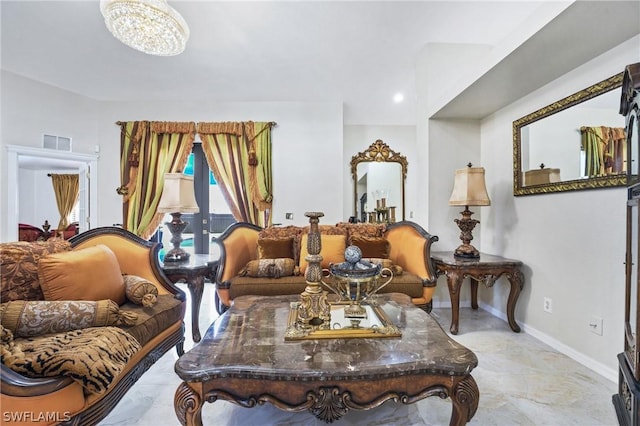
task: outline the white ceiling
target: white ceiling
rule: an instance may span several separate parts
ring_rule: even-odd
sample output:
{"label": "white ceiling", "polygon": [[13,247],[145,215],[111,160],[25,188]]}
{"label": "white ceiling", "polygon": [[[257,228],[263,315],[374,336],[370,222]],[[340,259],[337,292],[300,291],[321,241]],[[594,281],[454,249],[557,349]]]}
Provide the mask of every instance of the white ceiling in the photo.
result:
{"label": "white ceiling", "polygon": [[[548,1],[380,1],[168,1],[188,22],[191,34],[185,53],[174,57],[157,57],[143,54],[120,43],[106,30],[97,0],[67,1],[20,1],[0,0],[1,26],[1,64],[2,69],[101,101],[205,100],[210,101],[327,101],[344,103],[344,124],[416,124],[416,90],[415,67],[419,52],[428,43],[466,43],[496,46],[504,45],[511,35],[539,23],[534,19]],[[640,1],[581,1],[574,4],[469,87],[438,112],[438,116],[481,117],[535,89],[640,32]],[[396,92],[404,93],[405,101],[397,105],[391,100]],[[594,31],[583,31],[586,22]]]}
{"label": "white ceiling", "polygon": [[[415,124],[415,66],[418,53],[426,43],[470,43],[496,45],[527,20],[544,1],[382,1],[251,2],[243,1],[168,1],[184,17],[190,28],[191,35],[185,52],[176,57],[157,57],[146,55],[127,47],[111,36],[104,24],[97,1],[15,1],[1,0],[1,65],[3,69],[98,100],[108,101],[199,100],[222,101],[335,101],[344,103],[345,124]],[[405,102],[396,105],[392,99],[396,91],[405,93]]]}

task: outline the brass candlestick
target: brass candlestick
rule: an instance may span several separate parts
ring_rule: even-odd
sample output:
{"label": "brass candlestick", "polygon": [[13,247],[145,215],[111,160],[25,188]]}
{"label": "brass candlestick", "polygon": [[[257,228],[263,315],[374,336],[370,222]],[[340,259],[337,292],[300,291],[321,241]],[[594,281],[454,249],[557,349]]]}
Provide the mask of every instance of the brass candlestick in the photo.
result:
{"label": "brass candlestick", "polygon": [[298,310],[298,322],[304,327],[316,326],[330,321],[330,307],[327,301],[327,292],[322,290],[321,284],[322,272],[320,264],[323,258],[320,254],[321,248],[321,240],[318,226],[319,218],[325,215],[321,212],[308,212],[304,214],[309,218],[310,228],[307,241],[307,250],[308,254],[305,258],[308,264],[305,273],[305,278],[307,285],[305,289],[300,296],[301,304]]}

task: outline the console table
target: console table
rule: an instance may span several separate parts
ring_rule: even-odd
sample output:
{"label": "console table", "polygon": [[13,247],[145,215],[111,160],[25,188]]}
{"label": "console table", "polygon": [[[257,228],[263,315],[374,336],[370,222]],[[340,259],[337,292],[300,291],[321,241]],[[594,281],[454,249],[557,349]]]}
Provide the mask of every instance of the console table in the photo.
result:
{"label": "console table", "polygon": [[453,335],[458,334],[460,290],[465,277],[469,277],[471,286],[471,305],[474,310],[478,308],[477,299],[478,283],[482,282],[487,288],[492,287],[497,279],[503,275],[507,278],[510,284],[510,291],[507,304],[507,316],[509,325],[514,332],[520,332],[520,328],[515,320],[515,306],[524,283],[524,277],[521,271],[522,261],[509,259],[498,256],[481,253],[479,259],[470,259],[456,258],[451,250],[446,252],[432,252],[431,256],[437,275],[446,275],[447,282],[452,308],[452,319],[450,331]]}
{"label": "console table", "polygon": [[216,256],[209,254],[191,254],[188,262],[162,262],[161,266],[164,273],[172,282],[186,281],[191,297],[192,329],[192,334],[194,342],[199,342],[201,338],[199,327],[199,314],[204,288],[205,278],[212,280],[218,265],[219,260]]}

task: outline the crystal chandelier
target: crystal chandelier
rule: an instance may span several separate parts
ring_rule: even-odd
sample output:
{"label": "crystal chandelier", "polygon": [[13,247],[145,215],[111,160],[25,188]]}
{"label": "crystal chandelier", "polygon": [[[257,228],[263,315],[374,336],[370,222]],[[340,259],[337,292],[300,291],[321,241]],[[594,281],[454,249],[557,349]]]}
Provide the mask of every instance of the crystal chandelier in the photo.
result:
{"label": "crystal chandelier", "polygon": [[130,47],[148,54],[163,56],[171,56],[179,54],[184,51],[189,35],[189,29],[183,17],[164,0],[100,0],[100,11],[105,19],[105,23],[110,32],[119,40]]}

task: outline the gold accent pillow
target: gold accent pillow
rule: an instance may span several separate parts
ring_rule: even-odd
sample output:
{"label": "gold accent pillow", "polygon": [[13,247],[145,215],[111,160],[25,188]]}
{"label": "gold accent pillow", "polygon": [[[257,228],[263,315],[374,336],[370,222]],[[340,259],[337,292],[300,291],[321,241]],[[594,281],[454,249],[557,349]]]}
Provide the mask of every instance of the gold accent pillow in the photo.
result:
{"label": "gold accent pillow", "polygon": [[257,277],[262,278],[277,278],[287,276],[297,275],[297,267],[293,258],[278,258],[276,259],[262,259],[250,261],[244,268],[239,271],[238,275],[241,276]]}
{"label": "gold accent pillow", "polygon": [[[340,263],[345,261],[344,254],[346,247],[346,235],[327,235],[323,234],[320,236],[321,240],[321,249],[320,254],[323,258],[321,262],[321,268],[325,269],[328,268],[330,263]],[[307,265],[306,257],[308,254],[307,247],[308,233],[301,236],[301,247],[299,264],[300,266],[300,273],[304,275]]]}
{"label": "gold accent pillow", "polygon": [[352,236],[349,243],[358,247],[361,249],[363,258],[388,258],[390,251],[390,243],[384,238],[357,236]]}
{"label": "gold accent pillow", "polygon": [[258,251],[258,259],[294,258],[293,247],[293,237],[288,238],[259,238],[257,243]]}
{"label": "gold accent pillow", "polygon": [[110,248],[105,245],[97,245],[82,249],[61,253],[51,254],[41,259],[38,266],[38,275],[45,300],[87,300],[94,301],[106,299],[111,299],[121,306],[126,300],[124,282],[116,256]]}
{"label": "gold accent pillow", "polygon": [[151,307],[157,303],[158,289],[153,283],[144,278],[133,275],[123,275],[126,296],[128,300],[138,305],[141,305],[145,307]]}
{"label": "gold accent pillow", "polygon": [[15,337],[31,337],[45,334],[58,333],[98,326],[134,325],[138,316],[134,313],[121,311],[116,303],[111,300],[102,300],[98,301],[11,301],[0,305],[0,324],[12,332]]}

